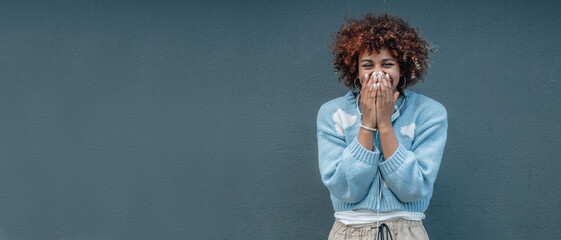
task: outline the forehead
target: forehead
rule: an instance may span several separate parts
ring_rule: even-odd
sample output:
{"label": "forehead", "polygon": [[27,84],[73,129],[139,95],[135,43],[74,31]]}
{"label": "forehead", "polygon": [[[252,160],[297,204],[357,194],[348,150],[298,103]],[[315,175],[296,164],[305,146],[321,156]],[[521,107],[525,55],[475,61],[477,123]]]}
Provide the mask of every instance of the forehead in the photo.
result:
{"label": "forehead", "polygon": [[391,54],[392,53],[385,48],[383,48],[377,51],[375,50],[370,53],[369,53],[368,49],[363,50],[359,55],[359,59],[368,58],[372,59],[381,58],[390,58],[394,59],[394,56]]}

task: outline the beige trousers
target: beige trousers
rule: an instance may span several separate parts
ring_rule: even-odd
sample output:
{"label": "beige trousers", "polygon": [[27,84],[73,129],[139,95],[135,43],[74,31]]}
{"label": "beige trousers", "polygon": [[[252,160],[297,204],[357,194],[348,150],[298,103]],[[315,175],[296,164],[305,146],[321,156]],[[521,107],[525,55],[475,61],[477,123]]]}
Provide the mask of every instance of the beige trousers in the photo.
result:
{"label": "beige trousers", "polygon": [[[428,240],[429,238],[427,233],[421,221],[415,221],[405,220],[401,218],[384,221],[380,221],[380,226],[384,223],[389,227],[393,240]],[[376,231],[377,229],[376,224],[354,225],[346,225],[336,220],[329,235],[329,240],[376,240]],[[392,239],[386,236],[384,231],[384,238],[379,237],[378,240],[382,239],[387,240]]]}

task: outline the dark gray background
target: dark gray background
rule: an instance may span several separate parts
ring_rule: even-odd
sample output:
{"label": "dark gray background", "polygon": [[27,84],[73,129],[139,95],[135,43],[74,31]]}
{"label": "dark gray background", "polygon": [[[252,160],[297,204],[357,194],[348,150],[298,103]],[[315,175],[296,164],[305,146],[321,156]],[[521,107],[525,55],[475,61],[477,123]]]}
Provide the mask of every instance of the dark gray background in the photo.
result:
{"label": "dark gray background", "polygon": [[425,81],[412,89],[440,101],[449,113],[449,140],[425,224],[432,239],[557,239],[561,235],[560,122],[561,8],[555,1],[265,1],[1,1],[0,9],[0,239],[326,239],[334,218],[327,189],[322,185],[317,167],[316,114],[321,104],[346,92],[331,69],[332,54],[329,48],[330,36],[344,21],[344,15],[356,17],[368,12],[390,12],[407,18],[439,51],[432,55],[433,65]]}

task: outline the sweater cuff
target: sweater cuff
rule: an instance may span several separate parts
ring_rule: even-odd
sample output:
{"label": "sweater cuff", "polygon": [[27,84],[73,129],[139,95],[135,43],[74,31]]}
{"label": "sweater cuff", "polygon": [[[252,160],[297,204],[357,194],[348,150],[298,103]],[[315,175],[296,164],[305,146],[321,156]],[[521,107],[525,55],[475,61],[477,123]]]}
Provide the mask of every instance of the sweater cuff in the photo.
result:
{"label": "sweater cuff", "polygon": [[362,162],[371,165],[373,165],[378,162],[376,161],[380,154],[379,152],[375,147],[373,152],[363,147],[358,140],[358,138],[354,138],[354,139],[349,146],[350,154],[356,159]]}
{"label": "sweater cuff", "polygon": [[380,161],[379,167],[380,165],[380,169],[384,174],[384,175],[393,173],[394,172],[402,166],[407,156],[407,151],[400,143],[398,147],[392,156],[386,160],[381,162]]}

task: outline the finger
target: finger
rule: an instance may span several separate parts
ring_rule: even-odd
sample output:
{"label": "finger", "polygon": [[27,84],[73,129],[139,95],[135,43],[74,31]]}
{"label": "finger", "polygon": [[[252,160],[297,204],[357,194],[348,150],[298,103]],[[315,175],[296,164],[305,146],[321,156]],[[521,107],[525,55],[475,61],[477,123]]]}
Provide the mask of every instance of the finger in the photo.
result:
{"label": "finger", "polygon": [[392,90],[391,89],[392,85],[391,80],[392,79],[390,79],[388,74],[386,74],[385,78],[386,80],[388,89]]}
{"label": "finger", "polygon": [[368,74],[365,74],[362,79],[362,86],[363,88],[367,86],[368,82]]}
{"label": "finger", "polygon": [[377,77],[373,77],[373,84],[372,82],[373,88],[372,96],[374,99],[375,102],[376,100],[377,92],[379,88],[378,84],[378,80]]}
{"label": "finger", "polygon": [[375,93],[377,93],[377,97],[380,98],[382,97],[383,91],[383,84],[382,82],[378,82],[377,92]]}
{"label": "finger", "polygon": [[373,98],[375,97],[375,92],[376,88],[375,83],[375,77],[371,72],[370,77],[370,86],[371,88],[370,97]]}
{"label": "finger", "polygon": [[397,90],[394,94],[394,98],[393,96],[394,101],[392,102],[397,103],[397,99],[399,98],[399,93]]}
{"label": "finger", "polygon": [[391,95],[389,99],[391,102],[392,98],[394,101],[392,102],[396,102],[397,98],[395,98],[395,92],[398,92],[396,91],[394,92],[392,88],[393,87],[392,83],[393,84],[388,74],[385,74],[387,80],[388,88],[388,94],[391,94],[392,96]]}
{"label": "finger", "polygon": [[372,86],[372,92],[369,94],[371,94],[370,97],[374,97],[376,92],[376,77],[373,73],[372,75],[370,75],[371,80],[372,78],[372,82],[370,83]]}
{"label": "finger", "polygon": [[368,103],[369,105],[373,104],[374,99],[373,99],[375,95],[374,94],[375,90],[374,85],[373,86],[375,79],[374,81],[374,77],[370,72],[368,75],[369,82],[368,85],[369,90],[368,94],[369,100],[368,99],[369,103]]}
{"label": "finger", "polygon": [[368,85],[369,81],[367,77],[369,75],[365,74],[362,79],[361,82],[361,95],[363,96],[367,96],[367,93],[369,89],[368,90]]}
{"label": "finger", "polygon": [[388,75],[386,72],[385,77],[387,80],[390,87],[392,86],[392,81],[389,75],[389,73]]}
{"label": "finger", "polygon": [[371,89],[370,88],[370,82],[371,82],[369,78],[367,73],[363,76],[364,78],[364,82],[363,87],[364,91],[363,94],[364,98],[368,98],[370,94]]}
{"label": "finger", "polygon": [[383,89],[382,84],[383,83],[379,82],[379,87],[377,88],[376,95],[376,102],[375,107],[377,112],[380,112],[381,104],[382,104],[382,100],[383,98],[381,97]]}
{"label": "finger", "polygon": [[390,80],[385,78],[384,79],[384,80],[386,88],[386,94],[388,103],[390,100],[391,102],[391,100],[393,96],[392,94]]}
{"label": "finger", "polygon": [[386,91],[387,86],[386,85],[385,79],[381,78],[383,79],[380,79],[380,97],[383,99],[386,95],[387,94]]}

